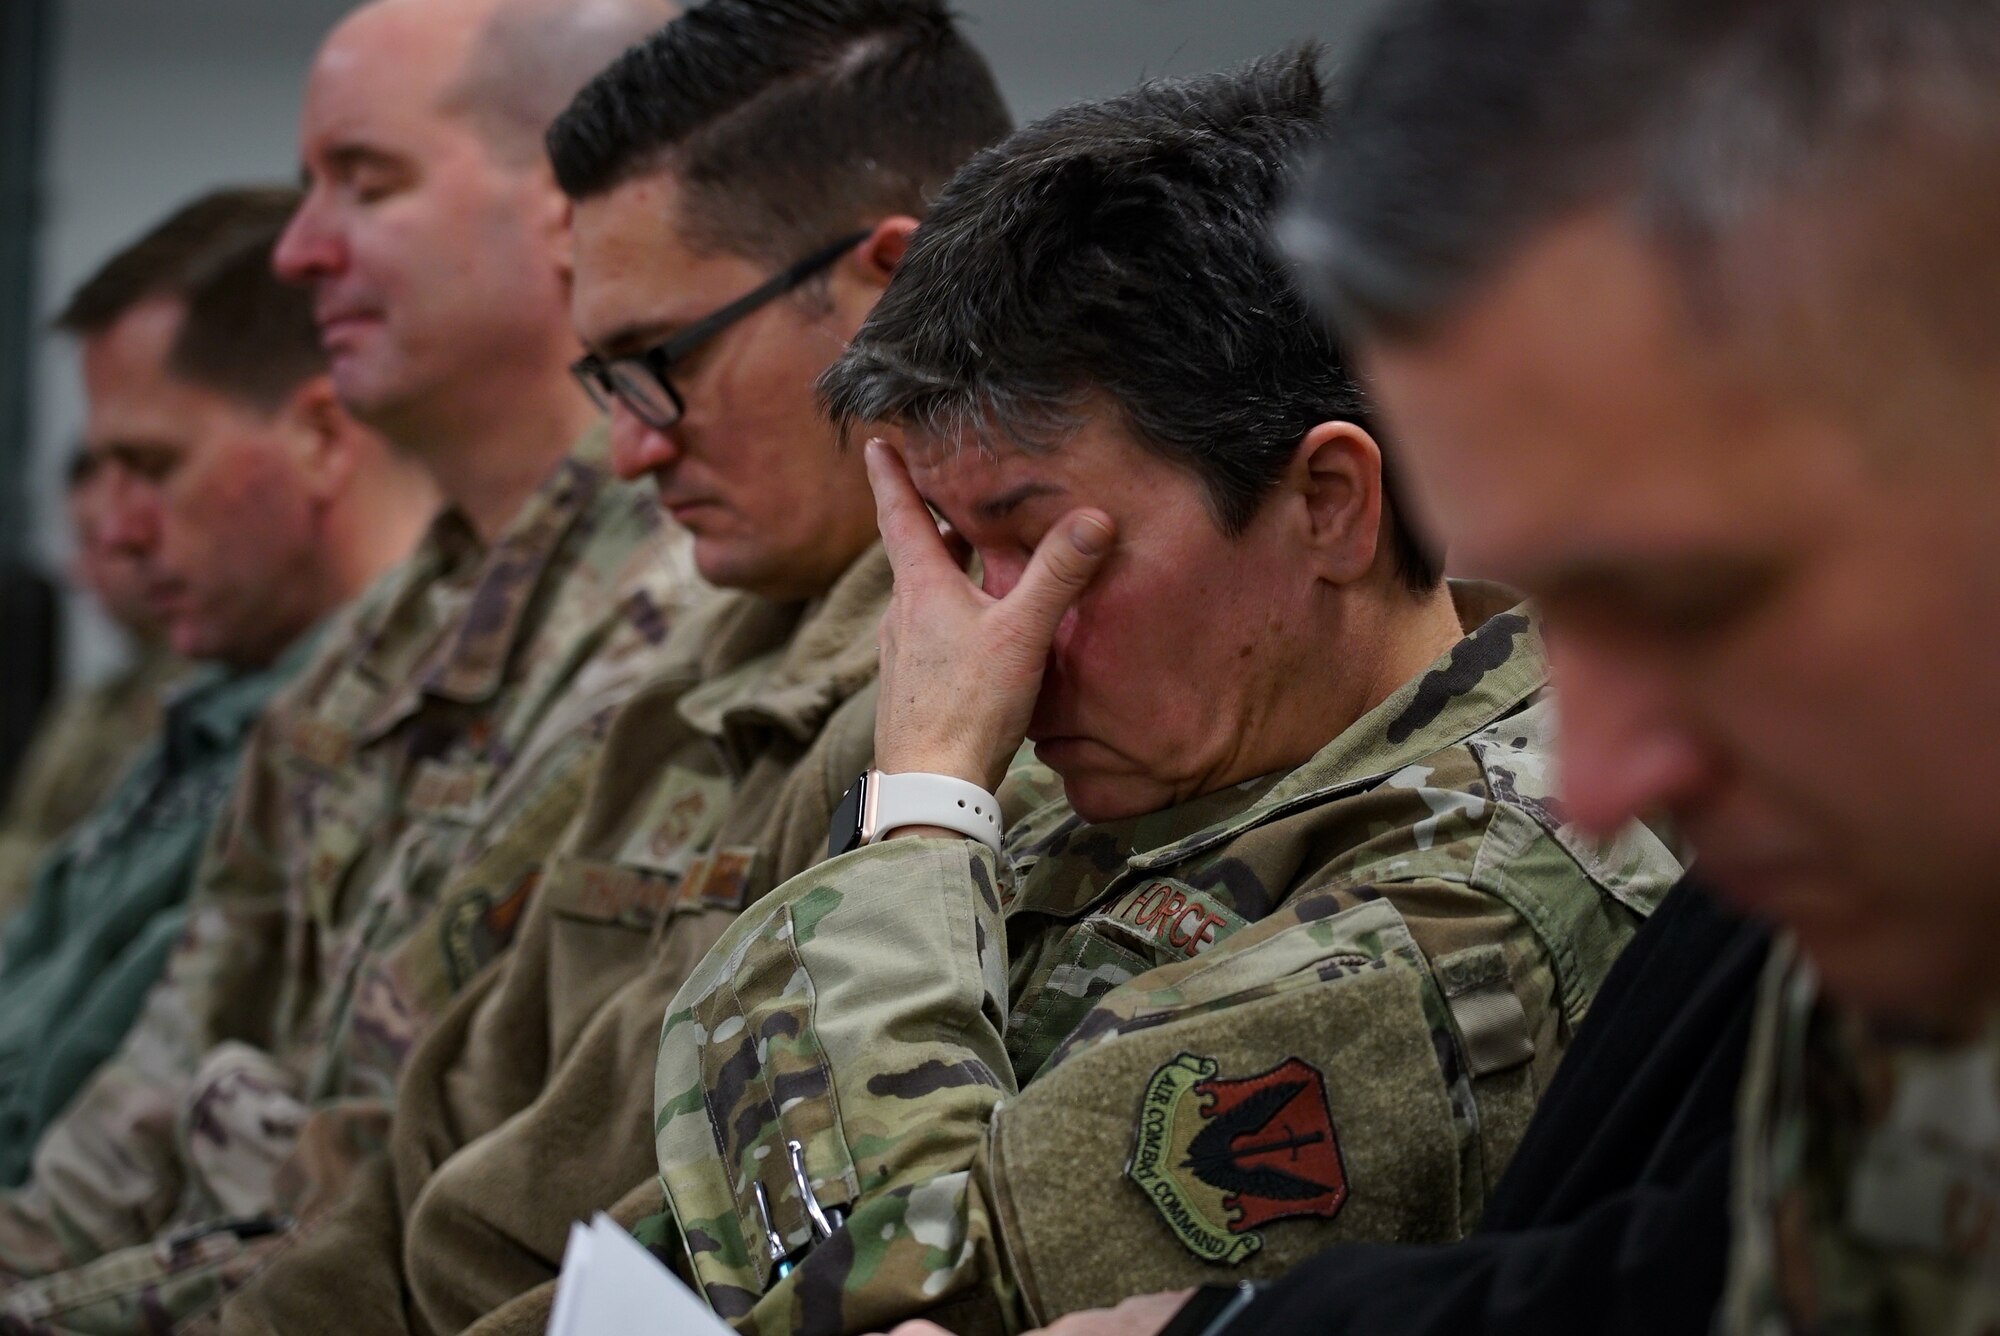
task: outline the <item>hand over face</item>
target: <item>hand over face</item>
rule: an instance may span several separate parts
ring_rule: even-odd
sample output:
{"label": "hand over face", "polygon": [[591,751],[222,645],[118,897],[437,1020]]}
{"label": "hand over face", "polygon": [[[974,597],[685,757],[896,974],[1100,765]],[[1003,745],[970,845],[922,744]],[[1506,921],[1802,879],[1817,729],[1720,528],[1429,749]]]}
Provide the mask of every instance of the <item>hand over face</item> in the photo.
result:
{"label": "hand over face", "polygon": [[1108,515],[1090,508],[1070,512],[1049,529],[1016,586],[998,600],[986,594],[961,571],[898,455],[879,440],[866,445],[867,464],[877,503],[879,529],[894,572],[894,590],[881,626],[881,694],[876,727],[876,765],[887,773],[925,772],[952,775],[994,790],[1025,737],[1058,625],[1110,552],[1116,532]]}

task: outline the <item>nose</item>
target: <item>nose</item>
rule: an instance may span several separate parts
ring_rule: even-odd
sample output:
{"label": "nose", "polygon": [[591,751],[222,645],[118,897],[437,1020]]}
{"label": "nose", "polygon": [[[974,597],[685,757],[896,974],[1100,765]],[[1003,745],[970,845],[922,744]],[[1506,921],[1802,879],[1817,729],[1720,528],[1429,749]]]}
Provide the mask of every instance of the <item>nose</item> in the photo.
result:
{"label": "nose", "polygon": [[646,425],[620,401],[614,401],[610,413],[613,471],[624,481],[634,481],[669,468],[681,458],[682,451],[672,435],[672,430],[661,432]]}
{"label": "nose", "polygon": [[1691,725],[1672,685],[1656,670],[1630,656],[1604,652],[1551,635],[1549,649],[1561,727],[1558,742],[1559,789],[1565,815],[1573,824],[1594,835],[1609,836],[1632,819],[1665,812],[1686,813],[1716,781],[1720,769],[1712,751]]}
{"label": "nose", "polygon": [[273,270],[281,280],[298,285],[308,284],[318,278],[338,271],[344,265],[345,249],[322,192],[316,189],[308,192],[281,235],[272,255]]}
{"label": "nose", "polygon": [[123,468],[114,466],[105,470],[101,505],[97,527],[97,538],[106,549],[128,556],[148,556],[158,547],[161,535],[161,509],[157,489],[133,476]]}

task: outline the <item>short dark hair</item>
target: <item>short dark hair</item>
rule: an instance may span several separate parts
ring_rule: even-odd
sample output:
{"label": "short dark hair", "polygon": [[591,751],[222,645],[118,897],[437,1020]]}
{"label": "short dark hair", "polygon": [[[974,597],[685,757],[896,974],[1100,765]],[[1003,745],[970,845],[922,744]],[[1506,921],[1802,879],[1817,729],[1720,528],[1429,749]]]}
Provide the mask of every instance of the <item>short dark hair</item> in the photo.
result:
{"label": "short dark hair", "polygon": [[[849,351],[820,381],[824,403],[844,432],[861,422],[894,422],[947,437],[989,442],[996,434],[1030,450],[1057,448],[1094,395],[1109,399],[1139,441],[1198,476],[1219,528],[1233,536],[1245,530],[1309,431],[1322,421],[1345,420],[1376,433],[1370,407],[1338,341],[1314,319],[1286,269],[1267,245],[1266,231],[1289,185],[1294,157],[1318,135],[1326,107],[1316,46],[1308,44],[1226,74],[1147,84],[1119,97],[1057,111],[976,157],[947,187]],[[1436,587],[1440,569],[1384,506],[1399,572],[1414,591]]]}
{"label": "short dark hair", "polygon": [[685,189],[682,226],[691,242],[778,264],[788,263],[854,228],[896,213],[921,216],[935,192],[971,154],[1005,134],[1012,123],[989,66],[961,35],[950,11],[938,0],[709,0],[671,23],[601,72],[551,125],[546,142],[559,185],[575,201],[599,196],[639,175],[666,167]]}
{"label": "short dark hair", "polygon": [[[1281,234],[1339,320],[1366,337],[1420,337],[1545,228],[1597,206],[1619,207],[1689,278],[1697,307],[1725,297],[1712,268],[1728,241],[1787,200],[1826,199],[1784,227],[1791,245],[1808,229],[1845,226],[1858,210],[1906,207],[1911,183],[1896,171],[1957,141],[1958,159],[1939,152],[1926,179],[1925,226],[1888,225],[1860,249],[1941,252],[1928,232],[1967,225],[1964,204],[1990,192],[1990,160],[2000,144],[2000,5],[1983,0],[1412,0],[1393,9],[1356,52],[1323,153]],[[2000,300],[2000,268],[1968,295],[1965,274],[1934,276],[1933,286],[1990,317]]]}
{"label": "short dark hair", "polygon": [[325,368],[308,294],[279,281],[271,269],[271,252],[301,198],[296,190],[278,185],[218,189],[189,203],[110,258],[76,290],[54,322],[56,329],[84,338],[105,332],[140,304],[160,298],[178,299],[186,308],[167,363],[172,374],[271,413],[300,385]]}

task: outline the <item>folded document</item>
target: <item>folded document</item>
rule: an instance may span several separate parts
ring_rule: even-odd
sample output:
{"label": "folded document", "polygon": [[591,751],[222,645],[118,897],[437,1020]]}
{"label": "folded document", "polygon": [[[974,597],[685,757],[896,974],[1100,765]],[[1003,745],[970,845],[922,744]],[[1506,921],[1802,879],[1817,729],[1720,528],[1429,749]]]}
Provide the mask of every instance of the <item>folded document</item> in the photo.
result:
{"label": "folded document", "polygon": [[709,1307],[609,1216],[600,1212],[590,1224],[574,1223],[567,1244],[549,1328],[549,1336],[734,1336]]}

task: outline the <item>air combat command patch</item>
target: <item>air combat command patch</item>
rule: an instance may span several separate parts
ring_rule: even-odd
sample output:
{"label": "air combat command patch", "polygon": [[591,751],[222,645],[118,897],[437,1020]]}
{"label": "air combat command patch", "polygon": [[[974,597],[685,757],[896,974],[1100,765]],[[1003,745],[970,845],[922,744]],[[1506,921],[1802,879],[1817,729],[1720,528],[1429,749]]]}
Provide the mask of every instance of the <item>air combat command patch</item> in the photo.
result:
{"label": "air combat command patch", "polygon": [[1219,1062],[1183,1053],[1153,1074],[1144,1093],[1127,1176],[1143,1191],[1186,1247],[1203,1259],[1221,1265],[1238,1265],[1262,1248],[1258,1227],[1276,1220],[1304,1216],[1335,1217],[1349,1192],[1322,1073],[1296,1057],[1256,1076],[1218,1080]]}

